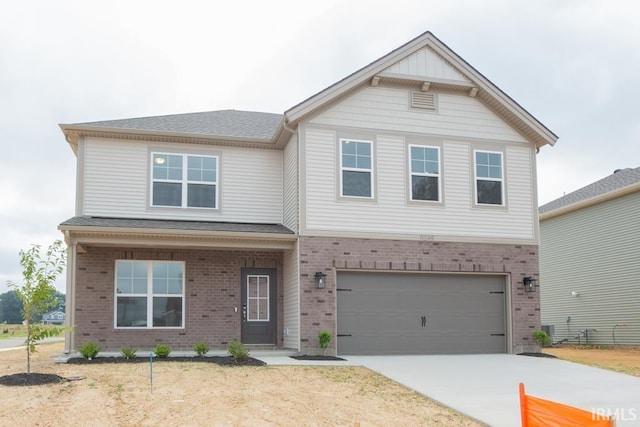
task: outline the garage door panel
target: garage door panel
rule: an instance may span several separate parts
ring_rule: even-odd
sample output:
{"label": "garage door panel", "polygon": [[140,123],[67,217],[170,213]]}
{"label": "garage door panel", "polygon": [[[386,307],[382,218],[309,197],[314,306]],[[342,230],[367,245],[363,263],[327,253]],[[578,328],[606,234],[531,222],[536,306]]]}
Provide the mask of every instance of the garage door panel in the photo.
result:
{"label": "garage door panel", "polygon": [[505,293],[504,276],[482,276],[464,275],[338,272],[338,353],[343,354],[446,354],[469,353],[502,353],[506,352]]}

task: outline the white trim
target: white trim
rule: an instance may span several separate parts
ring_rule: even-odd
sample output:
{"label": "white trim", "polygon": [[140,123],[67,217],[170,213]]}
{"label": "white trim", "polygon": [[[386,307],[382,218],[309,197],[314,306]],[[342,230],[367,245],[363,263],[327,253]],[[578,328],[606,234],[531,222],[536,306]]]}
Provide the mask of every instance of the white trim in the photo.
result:
{"label": "white trim", "polygon": [[[473,169],[474,183],[473,181],[474,206],[482,206],[484,207],[489,206],[504,207],[506,206],[505,193],[505,175],[504,160],[505,154],[501,151],[496,151],[477,149],[473,149]],[[488,177],[477,177],[477,162],[476,153],[499,154],[500,156],[501,178],[499,179]],[[486,181],[501,182],[501,204],[482,203],[478,203],[477,184],[478,179]]]}
{"label": "white trim", "polygon": [[[148,204],[150,208],[187,209],[191,209],[215,211],[219,211],[220,201],[219,202],[220,172],[220,157],[216,155],[182,153],[155,151],[150,151],[149,182],[149,199]],[[182,160],[182,176],[181,180],[169,179],[157,179],[153,177],[154,163],[154,155],[175,156],[180,156]],[[188,159],[191,157],[196,157],[211,158],[215,159],[216,165],[216,171],[215,182],[191,181],[188,178]],[[158,205],[153,204],[154,182],[181,184],[181,195],[182,197],[180,206]],[[202,207],[188,206],[188,188],[189,184],[197,184],[214,186],[215,192],[214,197],[215,207]]]}
{"label": "white trim", "polygon": [[[372,140],[363,140],[347,138],[339,138],[339,175],[340,197],[362,199],[374,199],[375,192],[374,183],[374,144]],[[365,143],[370,145],[370,156],[371,164],[370,168],[347,167],[343,166],[342,142],[346,142]],[[360,172],[368,172],[370,179],[370,196],[358,196],[346,195],[344,194],[343,179],[343,171]]]}
{"label": "white trim", "polygon": [[[114,305],[113,309],[114,317],[114,329],[122,330],[151,329],[166,329],[181,330],[185,329],[185,276],[186,268],[184,261],[156,260],[145,260],[117,259],[114,265]],[[181,287],[182,291],[180,295],[182,309],[181,326],[153,326],[153,297],[170,297],[177,298],[179,294],[155,294],[153,291],[153,267],[156,263],[179,264],[182,266],[182,283]],[[142,263],[146,264],[147,270],[147,291],[144,295],[139,293],[123,294],[117,294],[117,268],[119,263]],[[146,326],[118,326],[118,296],[129,297],[146,298],[147,306],[147,322]]]}
{"label": "white trim", "polygon": [[[441,165],[442,161],[440,146],[435,146],[419,144],[408,144],[409,149],[407,150],[408,162],[408,180],[409,200],[413,202],[438,203],[442,203],[442,169]],[[437,174],[427,173],[414,173],[412,170],[412,160],[411,147],[434,149],[437,151],[438,163],[438,170]],[[434,177],[438,179],[438,189],[437,200],[431,200],[413,199],[413,193],[412,178],[414,175],[424,177]]]}

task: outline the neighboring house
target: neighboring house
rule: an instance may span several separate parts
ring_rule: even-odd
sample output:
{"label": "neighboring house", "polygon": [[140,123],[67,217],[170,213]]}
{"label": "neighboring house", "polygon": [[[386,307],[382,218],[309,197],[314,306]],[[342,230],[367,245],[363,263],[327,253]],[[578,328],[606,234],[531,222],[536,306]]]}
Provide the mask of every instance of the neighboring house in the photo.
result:
{"label": "neighboring house", "polygon": [[637,286],[640,272],[640,168],[617,170],[611,175],[540,207],[540,228],[541,232],[540,255],[542,323],[554,327],[554,341],[562,341],[598,344],[640,345],[640,294]]}
{"label": "neighboring house", "polygon": [[67,337],[68,352],[87,341],[95,341],[105,350],[118,351],[123,345],[147,349],[160,342],[188,350],[198,340],[220,349],[236,337],[245,343],[308,353],[318,351],[318,333],[326,329],[334,335],[329,350],[335,354],[445,353],[507,353],[532,348],[531,331],[540,328],[539,292],[524,292],[523,278],[538,276],[538,228],[535,157],[538,149],[557,140],[554,134],[434,36],[429,31],[279,115],[232,110],[60,125],[77,159],[76,216],[59,225],[70,248],[67,299],[68,323],[75,328]]}
{"label": "neighboring house", "polygon": [[42,315],[42,320],[43,324],[51,324],[60,325],[64,324],[65,320],[65,313],[61,311],[57,310],[51,312],[49,312]]}

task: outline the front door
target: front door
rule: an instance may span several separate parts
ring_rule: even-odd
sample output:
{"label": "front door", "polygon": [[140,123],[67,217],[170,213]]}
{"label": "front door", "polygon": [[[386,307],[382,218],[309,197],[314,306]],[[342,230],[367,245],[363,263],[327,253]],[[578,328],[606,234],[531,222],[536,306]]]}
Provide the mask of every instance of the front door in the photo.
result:
{"label": "front door", "polygon": [[277,325],[276,318],[276,298],[277,292],[276,273],[276,269],[241,269],[241,275],[242,281],[241,285],[242,291],[242,314],[241,341],[246,344],[276,344],[276,329]]}

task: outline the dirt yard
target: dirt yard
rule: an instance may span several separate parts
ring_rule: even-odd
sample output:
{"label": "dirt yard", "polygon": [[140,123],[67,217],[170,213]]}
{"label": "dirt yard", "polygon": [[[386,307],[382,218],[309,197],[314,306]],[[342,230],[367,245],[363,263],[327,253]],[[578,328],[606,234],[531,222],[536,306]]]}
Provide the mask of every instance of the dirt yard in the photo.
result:
{"label": "dirt yard", "polygon": [[543,352],[556,356],[562,359],[576,362],[598,367],[640,377],[640,348],[623,348],[619,347],[613,348],[597,348],[585,346],[566,346],[555,348],[545,348]]}
{"label": "dirt yard", "polygon": [[[0,386],[0,425],[74,426],[95,425],[123,426],[166,425],[277,426],[356,426],[383,426],[396,425],[427,426],[477,426],[481,425],[385,378],[364,368],[346,367],[223,367],[208,363],[154,362],[153,389],[149,386],[149,364],[66,365],[53,363],[53,357],[62,351],[63,343],[41,345],[32,363],[32,372],[57,374],[63,377],[82,376],[86,379],[49,385],[14,387]],[[0,352],[0,376],[22,372],[27,368],[24,350]]]}

